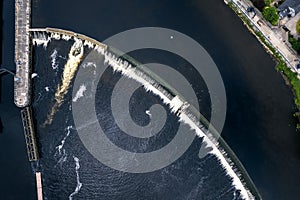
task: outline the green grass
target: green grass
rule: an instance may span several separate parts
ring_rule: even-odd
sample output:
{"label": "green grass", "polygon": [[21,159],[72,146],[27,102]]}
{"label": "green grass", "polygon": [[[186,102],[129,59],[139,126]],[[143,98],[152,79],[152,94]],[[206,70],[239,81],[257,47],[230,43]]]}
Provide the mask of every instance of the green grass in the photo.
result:
{"label": "green grass", "polygon": [[279,72],[280,71],[288,78],[292,88],[293,88],[294,93],[295,97],[294,101],[297,107],[299,111],[300,109],[300,81],[297,76],[297,74],[293,72],[288,68],[284,62],[279,62],[276,68]]}

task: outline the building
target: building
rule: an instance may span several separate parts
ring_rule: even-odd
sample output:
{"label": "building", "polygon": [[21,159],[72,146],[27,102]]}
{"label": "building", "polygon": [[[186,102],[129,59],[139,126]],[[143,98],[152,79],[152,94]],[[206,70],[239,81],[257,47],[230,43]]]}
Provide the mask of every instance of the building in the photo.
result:
{"label": "building", "polygon": [[280,19],[283,19],[285,17],[292,17],[296,15],[300,10],[300,0],[286,0],[278,7],[278,11],[279,13]]}

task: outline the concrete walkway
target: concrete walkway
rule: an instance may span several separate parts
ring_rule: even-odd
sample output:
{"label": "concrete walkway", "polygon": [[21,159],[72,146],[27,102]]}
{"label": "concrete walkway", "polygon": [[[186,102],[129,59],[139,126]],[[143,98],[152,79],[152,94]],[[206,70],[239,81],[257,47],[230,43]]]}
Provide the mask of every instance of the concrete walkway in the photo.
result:
{"label": "concrete walkway", "polygon": [[257,30],[261,32],[264,36],[266,40],[267,41],[279,52],[286,62],[288,67],[292,69],[292,71],[296,72],[300,75],[300,70],[296,70],[296,64],[298,64],[298,60],[299,58],[296,52],[289,47],[286,43],[287,42],[288,42],[285,37],[284,39],[278,30],[278,27],[274,27],[269,24],[263,18],[260,12],[256,9],[255,9],[257,14],[254,18],[252,13],[248,13],[246,9],[250,6],[254,7],[252,3],[250,1],[244,0],[232,0],[232,1],[236,6],[239,10],[242,13],[250,20]]}

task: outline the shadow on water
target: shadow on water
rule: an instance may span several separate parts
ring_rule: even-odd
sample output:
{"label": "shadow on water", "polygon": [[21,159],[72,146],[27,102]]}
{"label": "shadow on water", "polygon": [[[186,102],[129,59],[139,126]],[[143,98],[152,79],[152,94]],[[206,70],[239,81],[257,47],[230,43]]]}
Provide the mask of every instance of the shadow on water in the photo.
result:
{"label": "shadow on water", "polygon": [[3,126],[2,121],[0,116],[0,133],[4,132],[3,131]]}
{"label": "shadow on water", "polygon": [[[1,40],[1,44],[2,44],[3,40],[3,14],[1,16],[1,22],[0,20],[1,25],[0,23],[1,28],[0,35]],[[2,66],[2,47],[1,45],[0,51],[0,66]],[[3,1],[1,1],[0,6],[1,13],[3,13],[3,5]],[[1,89],[2,87],[1,88],[2,81],[0,76],[0,78],[0,103],[1,101]],[[0,131],[1,133],[1,128]]]}
{"label": "shadow on water", "polygon": [[[1,20],[0,22],[1,24],[0,23],[1,28],[0,35],[1,40],[1,44],[2,44],[3,38],[3,1],[1,1],[0,5],[0,9],[2,14],[1,16]],[[0,65],[2,65],[2,46],[0,49]]]}
{"label": "shadow on water", "polygon": [[0,102],[1,104],[2,94],[2,80],[0,75]]}

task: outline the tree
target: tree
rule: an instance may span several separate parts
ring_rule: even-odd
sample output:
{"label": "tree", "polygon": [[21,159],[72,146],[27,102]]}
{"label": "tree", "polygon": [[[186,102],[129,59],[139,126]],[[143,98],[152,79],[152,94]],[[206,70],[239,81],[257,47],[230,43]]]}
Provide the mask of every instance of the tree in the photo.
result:
{"label": "tree", "polygon": [[296,127],[297,131],[299,131],[300,129],[300,124],[298,123]]}
{"label": "tree", "polygon": [[275,7],[265,7],[262,13],[264,18],[268,21],[273,25],[276,25],[279,19],[279,16]]}
{"label": "tree", "polygon": [[290,34],[288,39],[290,43],[291,44],[293,49],[298,52],[300,51],[300,41],[296,39],[291,35]]}
{"label": "tree", "polygon": [[261,12],[263,11],[263,9],[266,5],[264,0],[251,0],[254,6]]}
{"label": "tree", "polygon": [[274,1],[272,0],[264,0],[266,6],[270,6],[270,4]]}
{"label": "tree", "polygon": [[299,19],[296,24],[296,30],[299,36],[300,34],[300,19]]}

